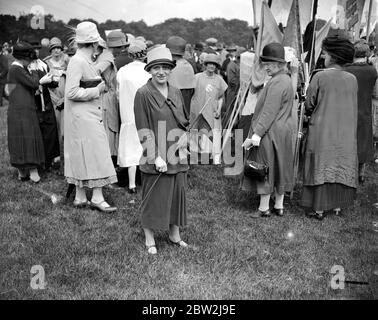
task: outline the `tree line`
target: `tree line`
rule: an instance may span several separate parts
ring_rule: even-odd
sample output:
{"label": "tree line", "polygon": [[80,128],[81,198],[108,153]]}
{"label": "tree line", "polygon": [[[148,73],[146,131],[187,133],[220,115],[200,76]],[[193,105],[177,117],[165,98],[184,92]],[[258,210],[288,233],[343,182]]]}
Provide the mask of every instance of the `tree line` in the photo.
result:
{"label": "tree line", "polygon": [[[208,38],[213,37],[226,44],[234,44],[246,47],[251,45],[253,29],[246,21],[236,19],[228,20],[221,18],[204,19],[198,18],[191,21],[179,18],[171,18],[159,24],[148,26],[143,20],[130,22],[128,23],[122,20],[114,21],[109,19],[102,23],[99,23],[91,18],[85,20],[95,22],[102,37],[105,39],[105,30],[120,29],[125,33],[130,33],[136,36],[141,36],[156,43],[165,43],[168,38],[173,35],[181,36],[188,42],[193,44],[204,41]],[[39,39],[46,38],[59,37],[65,44],[73,34],[73,28],[83,20],[75,19],[70,19],[67,24],[61,20],[57,20],[50,14],[44,16],[44,29],[33,29],[31,26],[33,17],[31,14],[27,15],[23,15],[18,18],[12,15],[2,15],[0,17],[0,42],[10,41],[14,42],[25,37],[34,37]]]}

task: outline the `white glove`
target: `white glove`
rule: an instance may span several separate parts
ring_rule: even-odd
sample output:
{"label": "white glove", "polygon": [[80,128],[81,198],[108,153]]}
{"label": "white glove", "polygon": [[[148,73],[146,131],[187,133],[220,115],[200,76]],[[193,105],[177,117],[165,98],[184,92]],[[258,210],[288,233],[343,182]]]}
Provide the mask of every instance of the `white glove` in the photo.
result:
{"label": "white glove", "polygon": [[256,134],[253,134],[252,138],[251,138],[253,146],[260,146],[261,137]]}
{"label": "white glove", "polygon": [[247,150],[248,150],[253,146],[252,141],[252,139],[248,138],[245,138],[247,139],[243,142],[242,147],[246,149]]}
{"label": "white glove", "polygon": [[42,85],[46,84],[51,83],[53,79],[53,75],[51,74],[46,74],[46,75],[42,77],[39,81],[40,84]]}
{"label": "white glove", "polygon": [[155,166],[157,171],[163,173],[167,171],[167,165],[165,161],[164,161],[160,156],[156,158],[155,162]]}

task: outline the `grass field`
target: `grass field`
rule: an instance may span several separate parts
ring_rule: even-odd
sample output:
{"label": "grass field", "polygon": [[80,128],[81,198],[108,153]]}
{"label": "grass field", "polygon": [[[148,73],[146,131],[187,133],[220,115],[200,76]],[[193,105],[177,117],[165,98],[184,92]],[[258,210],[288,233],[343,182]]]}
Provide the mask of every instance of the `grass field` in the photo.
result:
{"label": "grass field", "polygon": [[[307,218],[303,209],[296,204],[300,190],[296,191],[293,201],[285,199],[286,215],[281,218],[277,217],[253,219],[247,214],[258,206],[258,196],[240,191],[237,179],[223,178],[221,168],[206,166],[193,167],[190,172],[188,192],[189,225],[182,230],[182,238],[190,244],[190,249],[177,248],[169,244],[166,233],[160,233],[157,238],[158,256],[149,256],[144,246],[144,238],[137,209],[140,203],[140,194],[131,197],[125,190],[105,190],[106,199],[120,208],[116,214],[108,215],[86,209],[74,209],[70,203],[52,203],[51,194],[64,195],[66,188],[64,178],[53,173],[42,174],[42,183],[34,185],[30,182],[19,182],[16,178],[16,170],[9,165],[6,132],[6,107],[0,109],[0,299],[378,299],[378,241],[378,210],[371,205],[378,200],[378,186],[377,167],[369,166],[369,179],[358,191],[358,199],[354,207],[344,211],[342,218],[331,215],[321,222]],[[367,285],[345,284],[345,290],[333,290],[330,285],[332,275],[330,271],[335,264],[345,268],[345,277],[347,281],[367,282]],[[31,290],[31,269],[33,265],[42,265],[45,271],[46,288],[42,290]],[[288,237],[288,232],[292,232],[294,237]]]}

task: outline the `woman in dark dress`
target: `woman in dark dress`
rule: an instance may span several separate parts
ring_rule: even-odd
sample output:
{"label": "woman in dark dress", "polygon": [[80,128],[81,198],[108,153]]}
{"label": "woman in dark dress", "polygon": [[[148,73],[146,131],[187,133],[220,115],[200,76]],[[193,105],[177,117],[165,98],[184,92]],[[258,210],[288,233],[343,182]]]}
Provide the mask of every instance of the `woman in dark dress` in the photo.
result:
{"label": "woman in dark dress", "polygon": [[168,79],[171,69],[175,66],[169,49],[161,46],[149,51],[147,55],[147,64],[144,69],[151,73],[152,78],[142,87],[136,93],[134,104],[135,119],[139,137],[143,147],[144,155],[140,162],[140,169],[142,173],[142,204],[141,208],[142,224],[145,235],[145,242],[149,254],[157,254],[153,230],[169,230],[169,238],[172,243],[182,247],[189,246],[180,238],[179,227],[185,226],[187,222],[186,211],[186,191],[188,166],[186,157],[180,157],[177,153],[181,154],[180,149],[185,146],[187,139],[180,139],[180,143],[175,141],[181,136],[185,137],[187,127],[189,123],[184,111],[184,101],[180,90],[168,84]]}
{"label": "woman in dark dress", "polygon": [[356,77],[358,84],[358,115],[357,138],[357,143],[359,167],[359,179],[360,183],[363,183],[365,179],[365,169],[366,163],[374,160],[373,131],[372,100],[374,87],[377,79],[377,72],[374,66],[370,65],[367,61],[370,51],[369,45],[364,39],[355,43],[355,54],[353,63],[345,66],[344,70],[352,74]]}
{"label": "woman in dark dress", "polygon": [[343,65],[353,62],[354,50],[353,44],[347,39],[337,36],[330,36],[325,39],[322,46],[326,69],[315,74],[311,81],[307,92],[306,109],[307,113],[310,117],[307,140],[305,146],[304,163],[303,192],[301,202],[302,206],[311,208],[313,211],[308,215],[320,220],[324,219],[324,212],[333,209],[337,215],[341,209],[353,205],[356,192],[358,171],[357,146],[357,79],[352,75],[342,70]]}
{"label": "woman in dark dress", "polygon": [[35,105],[34,95],[39,86],[45,79],[40,80],[37,72],[33,71],[29,72],[27,68],[31,61],[36,59],[35,51],[30,44],[23,42],[18,42],[13,49],[13,55],[15,60],[10,67],[8,78],[9,96],[8,123],[8,147],[10,155],[10,164],[18,169],[20,180],[25,180],[29,178],[34,182],[39,182],[40,178],[38,172],[38,168],[43,168],[45,159],[44,147]]}

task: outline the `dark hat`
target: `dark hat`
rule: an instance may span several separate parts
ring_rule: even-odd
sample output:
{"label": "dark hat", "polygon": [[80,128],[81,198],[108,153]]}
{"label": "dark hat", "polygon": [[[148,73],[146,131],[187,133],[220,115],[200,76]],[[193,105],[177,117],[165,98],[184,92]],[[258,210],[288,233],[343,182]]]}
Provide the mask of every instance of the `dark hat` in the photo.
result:
{"label": "dark hat", "polygon": [[174,55],[183,56],[185,52],[186,43],[187,43],[184,39],[178,36],[170,36],[166,43],[166,47],[169,48],[173,56]]}
{"label": "dark hat", "polygon": [[194,47],[194,50],[198,50],[202,51],[204,48],[203,44],[199,43],[196,43]]}
{"label": "dark hat", "polygon": [[352,63],[354,58],[355,50],[354,46],[351,41],[347,38],[343,36],[337,35],[329,36],[324,39],[322,44],[322,48],[327,52],[328,52],[330,56],[337,59],[340,64]]}
{"label": "dark hat", "polygon": [[38,49],[40,49],[42,46],[39,40],[33,35],[28,35],[30,36],[26,36],[22,38],[22,41],[26,42],[33,46],[33,48]]}
{"label": "dark hat", "polygon": [[33,47],[30,43],[23,41],[19,41],[21,42],[17,42],[13,47],[13,57],[16,59],[22,59],[33,60],[37,58],[36,55],[35,51]]}
{"label": "dark hat", "polygon": [[286,63],[285,58],[285,51],[283,46],[279,43],[270,43],[263,48],[262,54],[260,58],[262,62],[267,62],[271,61],[276,62]]}

